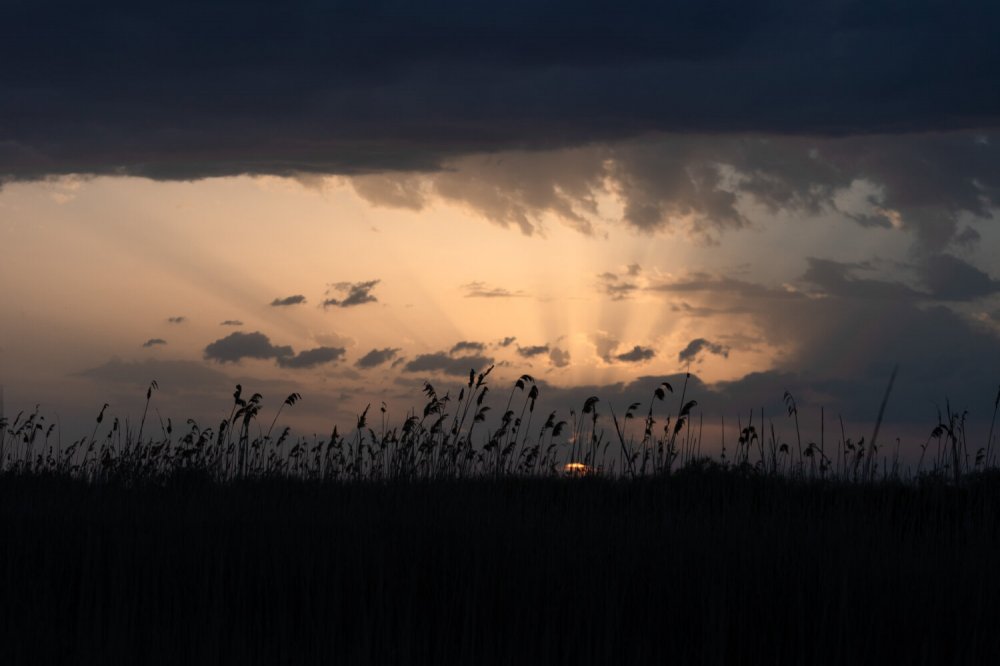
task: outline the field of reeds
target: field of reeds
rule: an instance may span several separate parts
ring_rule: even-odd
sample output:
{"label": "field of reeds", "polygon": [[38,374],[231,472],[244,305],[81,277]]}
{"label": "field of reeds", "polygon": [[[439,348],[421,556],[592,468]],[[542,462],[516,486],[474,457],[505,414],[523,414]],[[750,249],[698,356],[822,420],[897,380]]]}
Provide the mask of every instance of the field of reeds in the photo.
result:
{"label": "field of reeds", "polygon": [[994,465],[992,424],[983,448],[971,450],[963,414],[947,412],[930,424],[919,462],[904,465],[897,450],[878,441],[838,436],[803,442],[794,396],[784,397],[796,434],[787,442],[762,420],[737,421],[736,437],[708,456],[695,400],[684,386],[652,386],[649,402],[616,408],[593,397],[564,418],[543,412],[534,378],[524,375],[498,397],[489,394],[489,370],[470,376],[453,397],[425,384],[423,406],[394,426],[381,411],[364,410],[353,429],[324,436],[293,436],[280,420],[302,397],[293,393],[264,417],[264,397],[235,389],[231,410],[213,427],[162,420],[149,410],[158,386],[148,386],[145,411],[134,420],[121,420],[100,409],[92,431],[62,443],[40,413],[18,414],[0,429],[0,664],[650,664],[985,664],[1000,659],[1000,474]]}

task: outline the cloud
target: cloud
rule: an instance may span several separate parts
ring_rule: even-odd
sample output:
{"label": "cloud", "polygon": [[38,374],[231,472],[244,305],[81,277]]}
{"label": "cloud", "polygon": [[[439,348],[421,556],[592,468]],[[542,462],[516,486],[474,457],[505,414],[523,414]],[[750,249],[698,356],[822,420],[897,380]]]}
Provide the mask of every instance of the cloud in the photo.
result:
{"label": "cloud", "polygon": [[599,275],[600,289],[615,301],[624,300],[628,298],[635,292],[641,289],[640,285],[634,282],[622,281],[617,274],[606,272]]}
{"label": "cloud", "polygon": [[319,365],[336,361],[344,356],[346,349],[337,347],[318,347],[313,349],[300,352],[294,356],[284,355],[280,355],[276,356],[277,364],[282,367],[295,369],[312,368]]}
{"label": "cloud", "polygon": [[[228,5],[175,4],[86,7],[65,1],[3,6],[0,23],[18,27],[0,43],[0,59],[21,64],[2,79],[5,101],[0,126],[9,130],[0,143],[0,173],[21,179],[61,173],[127,174],[157,178],[187,179],[237,174],[354,173],[438,168],[452,156],[524,147],[535,149],[592,143],[659,132],[719,134],[745,132],[838,136],[996,126],[1000,99],[994,83],[1000,75],[1000,54],[993,38],[1000,11],[994,4],[963,0],[945,6],[923,0],[908,5],[904,19],[893,4],[826,3],[805,13],[795,0],[760,3],[717,0],[710,5],[626,3],[603,9],[569,2],[523,3],[505,13],[486,3],[444,2],[403,7],[376,0],[350,10],[296,0],[281,11],[256,3],[233,13]],[[509,187],[493,193],[485,181],[474,196],[513,208],[541,196],[559,197],[543,180],[519,197]],[[359,187],[415,208],[421,190],[368,180]],[[629,213],[638,223],[651,213],[640,205]],[[692,180],[710,185],[713,177],[695,169]],[[516,210],[506,218],[518,225]]]}
{"label": "cloud", "polygon": [[225,326],[243,326],[243,322],[239,320],[225,320],[220,323],[220,325]]}
{"label": "cloud", "polygon": [[166,322],[173,324],[179,324],[188,320],[185,316],[172,316],[167,318]]}
{"label": "cloud", "polygon": [[235,363],[244,358],[265,359],[280,359],[293,356],[294,352],[290,346],[278,346],[272,345],[268,337],[260,332],[245,333],[241,332],[235,332],[223,338],[210,343],[204,350],[204,358],[222,363],[231,362]]}
{"label": "cloud", "polygon": [[100,381],[127,384],[146,387],[152,380],[156,380],[161,390],[168,392],[195,390],[209,390],[224,389],[231,386],[229,378],[223,373],[208,367],[198,361],[149,359],[142,361],[125,361],[118,358],[114,358],[102,365],[79,372],[80,376]]}
{"label": "cloud", "polygon": [[568,366],[570,362],[570,355],[569,351],[563,350],[557,347],[553,347],[549,352],[549,359],[553,366],[560,368]]}
{"label": "cloud", "polygon": [[427,354],[421,354],[405,364],[404,371],[409,373],[426,372],[441,372],[448,375],[457,376],[463,376],[468,375],[470,369],[480,371],[493,364],[493,358],[481,356],[464,356],[455,358],[443,352]]}
{"label": "cloud", "polygon": [[449,350],[449,354],[453,355],[467,352],[480,353],[485,350],[485,344],[474,341],[459,341]]}
{"label": "cloud", "polygon": [[617,360],[625,362],[636,363],[642,362],[651,359],[655,356],[655,351],[649,348],[645,348],[637,345],[630,351],[614,356]]}
{"label": "cloud", "polygon": [[377,298],[370,293],[380,280],[373,280],[355,283],[343,282],[332,284],[331,288],[347,295],[342,299],[329,298],[323,301],[323,308],[334,307],[339,307],[344,308],[372,302],[377,302]]}
{"label": "cloud", "polygon": [[391,348],[387,347],[382,349],[373,349],[356,361],[356,366],[364,369],[368,369],[376,367],[394,359],[400,350],[397,348]]}
{"label": "cloud", "polygon": [[697,338],[690,341],[686,347],[678,354],[678,361],[681,363],[687,363],[694,362],[701,353],[705,352],[722,356],[727,358],[729,354],[729,348],[720,344],[714,343],[704,338]]}
{"label": "cloud", "polygon": [[[799,403],[817,411],[824,404],[829,412],[873,419],[892,366],[900,365],[900,378],[890,402],[892,418],[911,422],[933,420],[936,408],[949,399],[952,405],[973,406],[991,401],[997,390],[995,368],[983,360],[994,357],[999,338],[993,325],[942,304],[931,291],[917,290],[895,279],[909,268],[874,262],[839,262],[813,259],[797,282],[802,288],[792,289],[696,274],[660,285],[649,293],[683,294],[698,307],[709,303],[713,311],[706,326],[718,330],[739,330],[770,350],[771,368],[725,384],[718,389],[746,407],[756,397],[768,411],[781,409],[780,394],[786,389],[794,391]],[[949,264],[948,279],[937,282],[938,292],[952,296],[982,293],[986,284],[981,275]],[[981,419],[990,416],[981,409],[972,417]]]}
{"label": "cloud", "polygon": [[356,344],[355,340],[348,336],[339,334],[335,331],[328,331],[324,333],[315,333],[312,338],[322,346],[351,348]]}
{"label": "cloud", "polygon": [[992,278],[985,272],[956,257],[946,254],[935,254],[927,257],[918,269],[919,277],[929,290],[932,296],[942,300],[961,301],[970,300],[990,295],[1000,291],[1000,282]]}
{"label": "cloud", "polygon": [[619,340],[606,332],[599,331],[590,338],[595,346],[595,350],[598,356],[607,363],[613,362],[612,357],[620,342]]}
{"label": "cloud", "polygon": [[304,295],[299,294],[281,298],[276,298],[269,304],[273,307],[289,306],[306,303],[306,299]]}
{"label": "cloud", "polygon": [[549,353],[550,349],[548,345],[535,345],[537,346],[519,347],[518,346],[517,351],[519,355],[525,358],[529,358],[540,355]]}
{"label": "cloud", "polygon": [[159,338],[151,338],[144,342],[142,345],[143,348],[150,348],[154,346],[167,344],[166,340]]}
{"label": "cloud", "polygon": [[499,347],[505,348],[509,346],[516,341],[516,337],[514,335],[505,337],[497,343]]}
{"label": "cloud", "polygon": [[839,262],[811,257],[807,259],[808,268],[801,279],[813,285],[826,295],[855,300],[888,301],[913,300],[926,295],[900,282],[861,278],[856,276],[857,271],[871,271],[871,266],[864,264]]}
{"label": "cloud", "polygon": [[[950,245],[971,248],[981,235],[968,223],[990,220],[1000,206],[1000,142],[982,142],[978,131],[843,135],[791,136],[779,130],[777,134],[767,132],[720,134],[678,133],[646,136],[641,140],[596,141],[588,146],[540,153],[519,151],[454,158],[441,170],[424,175],[427,204],[438,200],[468,206],[491,221],[531,234],[542,228],[545,217],[555,218],[586,233],[597,233],[604,220],[595,207],[601,195],[617,198],[622,206],[621,223],[641,233],[674,232],[708,243],[717,242],[724,233],[767,223],[777,213],[799,216],[836,214],[865,228],[880,227],[910,233],[921,252],[938,252]],[[622,282],[634,284],[639,272],[621,275]]]}
{"label": "cloud", "polygon": [[393,208],[420,211],[427,203],[427,193],[423,191],[424,179],[412,174],[405,175],[397,174],[390,176],[383,174],[366,174],[352,178],[351,183],[356,193],[364,199],[374,204]]}
{"label": "cloud", "polygon": [[461,287],[465,292],[465,297],[470,298],[507,298],[522,297],[526,295],[521,291],[511,291],[505,288],[499,287],[492,287],[483,282],[478,281],[474,281],[462,285]]}

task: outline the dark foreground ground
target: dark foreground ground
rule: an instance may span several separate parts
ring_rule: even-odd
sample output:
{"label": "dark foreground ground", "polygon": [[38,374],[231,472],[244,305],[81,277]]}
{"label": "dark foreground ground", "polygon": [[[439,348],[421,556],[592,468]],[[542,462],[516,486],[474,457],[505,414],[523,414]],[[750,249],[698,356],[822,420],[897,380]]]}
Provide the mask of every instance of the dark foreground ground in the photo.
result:
{"label": "dark foreground ground", "polygon": [[591,479],[474,481],[352,485],[275,481],[222,485],[191,479],[138,488],[29,476],[0,476],[0,663],[7,664],[711,664],[988,664],[1000,659],[1000,482],[980,480],[961,487],[821,485],[688,472],[669,479],[628,482]]}

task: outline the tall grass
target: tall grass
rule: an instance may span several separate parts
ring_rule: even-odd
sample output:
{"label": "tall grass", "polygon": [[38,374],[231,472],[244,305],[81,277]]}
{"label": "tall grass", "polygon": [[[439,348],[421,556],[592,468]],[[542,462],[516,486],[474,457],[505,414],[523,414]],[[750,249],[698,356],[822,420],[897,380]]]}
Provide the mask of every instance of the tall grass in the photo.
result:
{"label": "tall grass", "polygon": [[[506,391],[490,391],[490,370],[471,374],[454,398],[425,383],[424,406],[393,427],[382,404],[376,424],[366,407],[348,432],[310,437],[293,436],[280,420],[304,398],[293,392],[270,413],[264,397],[237,386],[227,413],[214,428],[151,419],[158,386],[151,384],[137,425],[99,410],[92,431],[63,448],[38,409],[4,424],[0,441],[0,663],[7,664],[622,664],[986,664],[1000,661],[1000,635],[993,628],[1000,585],[1000,484],[986,443],[973,453],[967,417],[947,407],[921,448],[922,457],[912,475],[882,451],[877,438],[826,437],[823,413],[819,442],[782,438],[773,418],[756,409],[735,418],[736,437],[714,457],[703,455],[703,418],[686,386],[652,386],[649,401],[617,409],[593,395],[565,418],[534,416],[543,396],[534,378],[524,374]],[[503,412],[491,423],[489,398],[496,393]],[[798,404],[788,395],[789,418],[793,429]]]}
{"label": "tall grass", "polygon": [[62,474],[86,480],[147,480],[196,471],[218,481],[269,477],[345,481],[388,481],[396,479],[456,479],[516,476],[537,477],[586,474],[617,478],[671,475],[684,466],[711,462],[723,469],[746,474],[869,483],[932,476],[960,483],[963,477],[995,467],[992,445],[1000,395],[998,391],[987,441],[973,453],[968,447],[967,412],[957,413],[949,406],[936,418],[914,469],[901,461],[899,441],[889,457],[876,440],[895,378],[894,370],[882,400],[871,440],[849,438],[839,417],[840,433],[833,459],[827,455],[825,411],[820,412],[819,442],[803,442],[797,402],[789,391],[783,396],[794,431],[794,444],[783,439],[773,419],[766,420],[763,410],[749,412],[746,423],[737,415],[735,449],[726,450],[723,419],[720,451],[714,459],[703,454],[704,419],[696,400],[689,398],[687,374],[672,408],[669,403],[675,389],[667,381],[653,387],[640,431],[635,423],[642,403],[629,404],[620,419],[613,406],[592,395],[563,421],[554,410],[538,425],[534,416],[541,392],[532,375],[521,375],[506,394],[503,413],[490,424],[489,381],[492,366],[477,374],[473,369],[455,399],[424,382],[424,406],[407,414],[401,425],[390,425],[383,403],[378,433],[369,423],[370,404],[359,415],[354,428],[342,434],[335,426],[327,437],[293,435],[290,426],[275,431],[283,412],[303,399],[298,392],[285,397],[264,428],[265,399],[259,392],[246,397],[241,384],[236,386],[230,411],[215,427],[205,427],[190,418],[178,433],[169,417],[154,433],[147,430],[147,418],[159,384],[150,382],[138,428],[116,416],[105,424],[109,404],[100,407],[91,433],[63,446],[39,410],[0,420],[0,472]]}

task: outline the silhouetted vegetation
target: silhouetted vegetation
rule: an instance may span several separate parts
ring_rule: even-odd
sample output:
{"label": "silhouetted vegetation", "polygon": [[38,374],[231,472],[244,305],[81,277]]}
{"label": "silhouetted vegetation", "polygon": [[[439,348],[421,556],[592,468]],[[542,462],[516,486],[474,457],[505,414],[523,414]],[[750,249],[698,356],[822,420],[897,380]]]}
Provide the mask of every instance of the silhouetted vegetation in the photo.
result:
{"label": "silhouetted vegetation", "polygon": [[[235,390],[232,410],[216,429],[148,422],[154,382],[137,425],[99,414],[93,432],[61,449],[41,414],[20,415],[3,426],[0,481],[0,652],[3,663],[146,664],[574,664],[661,663],[724,664],[983,664],[1000,657],[1000,636],[993,627],[1000,583],[1000,477],[992,464],[992,431],[981,452],[969,450],[964,414],[946,413],[932,429],[916,469],[905,473],[895,450],[841,436],[818,442],[782,441],[762,420],[738,423],[739,437],[717,456],[703,455],[696,406],[684,387],[655,386],[648,404],[630,404],[621,415],[594,396],[566,419],[534,417],[539,388],[525,374],[502,399],[505,409],[488,429],[487,371],[471,375],[454,400],[425,385],[425,406],[396,427],[365,409],[350,433],[293,439],[279,421],[302,397],[290,394],[269,419],[260,420],[264,398]],[[785,395],[790,419],[798,417],[794,396]],[[660,417],[669,397],[677,404]]]}

